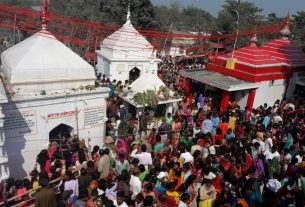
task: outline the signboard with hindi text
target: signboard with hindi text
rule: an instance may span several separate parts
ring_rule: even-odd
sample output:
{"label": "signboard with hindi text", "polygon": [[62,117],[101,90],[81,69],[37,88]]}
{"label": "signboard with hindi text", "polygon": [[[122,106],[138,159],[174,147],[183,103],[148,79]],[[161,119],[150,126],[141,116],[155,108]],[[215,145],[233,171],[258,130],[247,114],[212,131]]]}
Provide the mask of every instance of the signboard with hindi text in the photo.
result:
{"label": "signboard with hindi text", "polygon": [[104,108],[101,106],[96,106],[98,107],[86,108],[85,107],[84,114],[84,127],[87,128],[91,128],[103,125],[104,121],[104,116],[105,116],[104,112]]}
{"label": "signboard with hindi text", "polygon": [[4,130],[8,137],[22,136],[26,135],[30,135],[37,134],[37,128],[36,111],[32,110],[26,111],[11,110],[7,111],[4,111]]}

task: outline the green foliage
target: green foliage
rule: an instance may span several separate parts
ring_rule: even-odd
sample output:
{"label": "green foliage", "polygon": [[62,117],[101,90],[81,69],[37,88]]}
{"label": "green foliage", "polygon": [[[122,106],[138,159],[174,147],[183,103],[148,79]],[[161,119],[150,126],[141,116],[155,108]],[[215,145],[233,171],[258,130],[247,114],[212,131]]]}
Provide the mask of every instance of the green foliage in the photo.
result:
{"label": "green foliage", "polygon": [[295,34],[294,39],[297,40],[304,42],[305,40],[305,11],[298,11],[296,15],[293,15],[293,16],[295,23],[293,30],[294,36]]}
{"label": "green foliage", "polygon": [[7,5],[12,5],[20,7],[29,7],[36,3],[38,3],[37,0],[0,0],[0,3],[9,4]]}
{"label": "green foliage", "polygon": [[263,10],[259,8],[252,2],[244,1],[229,0],[225,0],[224,4],[222,5],[222,9],[219,13],[217,21],[218,29],[223,32],[227,33],[231,33],[236,31],[236,15],[231,11],[236,10],[239,12],[240,19],[239,20],[239,27],[241,31],[252,27],[255,26],[256,20],[257,15]]}
{"label": "green foliage", "polygon": [[168,87],[164,86],[160,86],[159,90],[164,97],[165,98],[169,98],[170,96],[170,91]]}
{"label": "green foliage", "polygon": [[103,20],[103,19],[105,15],[102,13],[101,8],[101,0],[57,0],[51,2],[51,12],[57,15],[69,17],[72,17],[87,20],[96,21]]}
{"label": "green foliage", "polygon": [[155,92],[156,91],[150,90],[145,91],[147,92],[139,93],[135,94],[133,99],[134,99],[137,104],[144,106],[150,106],[154,109],[156,109],[158,105],[159,100]]}
{"label": "green foliage", "polygon": [[173,30],[184,30],[200,32],[209,32],[215,28],[215,18],[208,12],[202,9],[193,6],[189,6],[180,10],[181,6],[177,2],[173,2],[169,7],[165,6],[159,6],[155,7],[156,15],[158,23],[158,28],[162,31],[168,31],[171,24],[173,24]]}
{"label": "green foliage", "polygon": [[110,0],[112,1],[104,0],[100,0],[101,2],[101,8],[102,12],[106,14],[108,21],[109,21],[120,24],[121,25],[126,22],[127,11],[130,1],[131,20],[132,24],[136,27],[143,28],[155,28],[156,25],[154,8],[150,1],[151,0],[135,0],[131,1],[127,0]]}

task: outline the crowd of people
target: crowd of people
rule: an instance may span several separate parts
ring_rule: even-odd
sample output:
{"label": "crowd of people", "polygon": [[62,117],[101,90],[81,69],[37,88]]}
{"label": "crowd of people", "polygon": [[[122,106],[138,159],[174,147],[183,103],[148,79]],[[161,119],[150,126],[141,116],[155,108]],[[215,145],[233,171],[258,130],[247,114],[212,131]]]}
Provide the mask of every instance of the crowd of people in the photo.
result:
{"label": "crowd of people", "polygon": [[158,66],[159,70],[158,71],[158,75],[160,78],[171,90],[176,91],[181,91],[182,89],[183,82],[184,78],[180,77],[179,72],[180,70],[185,69],[196,69],[205,68],[206,64],[204,57],[197,58],[183,59],[182,59],[178,57],[175,58],[169,55],[167,56],[159,57],[162,61],[160,62]]}
{"label": "crowd of people", "polygon": [[[140,129],[146,131],[139,136],[137,124],[122,106],[121,101],[114,95],[109,99],[108,108],[107,136],[104,147],[94,146],[91,152],[83,140],[73,139],[62,145],[52,142],[47,150],[42,150],[37,157],[37,166],[30,174],[30,179],[18,180],[8,179],[6,187],[6,205],[10,206],[27,199],[32,195],[24,194],[29,189],[38,189],[35,198],[35,206],[47,207],[52,206],[73,206],[77,207],[88,206],[123,207],[127,206],[144,207],[154,206],[167,207],[216,207],[225,206],[252,207],[261,206],[300,207],[305,205],[304,199],[305,185],[305,109],[304,100],[298,99],[277,101],[271,106],[264,104],[256,109],[251,110],[246,108],[242,110],[236,103],[230,102],[226,110],[221,113],[215,110],[212,101],[201,94],[194,94],[191,102],[186,98],[171,112],[162,117],[161,123],[151,129],[145,127]],[[55,180],[59,180],[56,185],[50,188],[49,183]],[[16,195],[23,195],[9,201],[7,199]]]}
{"label": "crowd of people", "polygon": [[203,88],[193,87],[198,92],[184,97],[184,79],[178,75],[180,68],[198,68],[203,66],[204,62],[189,63],[175,60],[165,56],[159,66],[159,76],[173,91],[177,91],[184,99],[176,104],[170,113],[165,114],[151,128],[148,121],[154,113],[146,109],[138,118],[127,112],[122,100],[115,93],[129,90],[129,82],[117,80],[110,81],[105,75],[97,74],[98,83],[110,89],[107,105],[106,137],[102,147],[93,146],[92,150],[85,144],[85,140],[80,140],[76,137],[72,137],[64,142],[53,141],[48,148],[41,151],[37,157],[34,169],[29,173],[29,177],[22,180],[9,179],[0,185],[1,201],[7,206],[31,206],[31,202],[22,202],[34,198],[36,207],[48,207],[52,206],[65,207],[101,206],[106,207],[148,207],[152,206],[165,207],[252,207],[261,206],[300,207],[305,205],[305,99],[297,98],[290,100],[278,100],[272,105],[263,104],[255,109],[241,109],[232,98],[225,111],[219,111],[219,100],[215,94],[203,93]]}

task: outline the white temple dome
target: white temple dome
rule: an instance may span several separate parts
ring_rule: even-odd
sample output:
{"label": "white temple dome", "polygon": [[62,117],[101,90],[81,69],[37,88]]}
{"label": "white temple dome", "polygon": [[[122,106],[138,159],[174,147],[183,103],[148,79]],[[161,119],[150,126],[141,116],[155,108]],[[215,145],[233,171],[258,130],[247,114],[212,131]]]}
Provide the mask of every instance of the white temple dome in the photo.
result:
{"label": "white temple dome", "polygon": [[131,23],[130,18],[130,11],[128,11],[126,23],[119,29],[102,41],[101,46],[101,50],[97,52],[101,53],[100,54],[108,59],[149,59],[156,58],[154,47],[135,29]]}
{"label": "white temple dome", "polygon": [[142,75],[137,79],[130,85],[131,90],[135,93],[140,93],[144,92],[148,90],[159,91],[159,88],[162,86],[166,87],[162,80],[156,75],[154,74],[148,73],[146,73]]}
{"label": "white temple dome", "polygon": [[70,49],[64,44],[58,40],[48,31],[43,29],[39,32],[6,50],[1,54],[2,70],[7,81],[14,86],[19,86],[20,89],[35,90],[48,90],[57,89],[76,88],[82,85],[93,85],[96,78],[95,75],[94,68],[88,63]]}

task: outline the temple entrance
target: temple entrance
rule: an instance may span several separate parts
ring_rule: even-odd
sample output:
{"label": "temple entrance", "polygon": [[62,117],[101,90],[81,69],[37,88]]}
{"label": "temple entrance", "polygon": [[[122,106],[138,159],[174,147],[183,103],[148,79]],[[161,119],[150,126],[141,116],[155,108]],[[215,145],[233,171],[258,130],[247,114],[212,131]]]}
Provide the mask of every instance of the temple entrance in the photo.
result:
{"label": "temple entrance", "polygon": [[139,78],[141,72],[140,69],[139,69],[136,67],[134,67],[134,68],[130,70],[129,75],[129,81],[130,83],[134,82],[137,78]]}
{"label": "temple entrance", "polygon": [[50,144],[52,142],[62,143],[66,141],[67,140],[72,137],[71,133],[73,130],[73,128],[72,127],[65,124],[60,124],[57,126],[49,132],[49,140]]}

